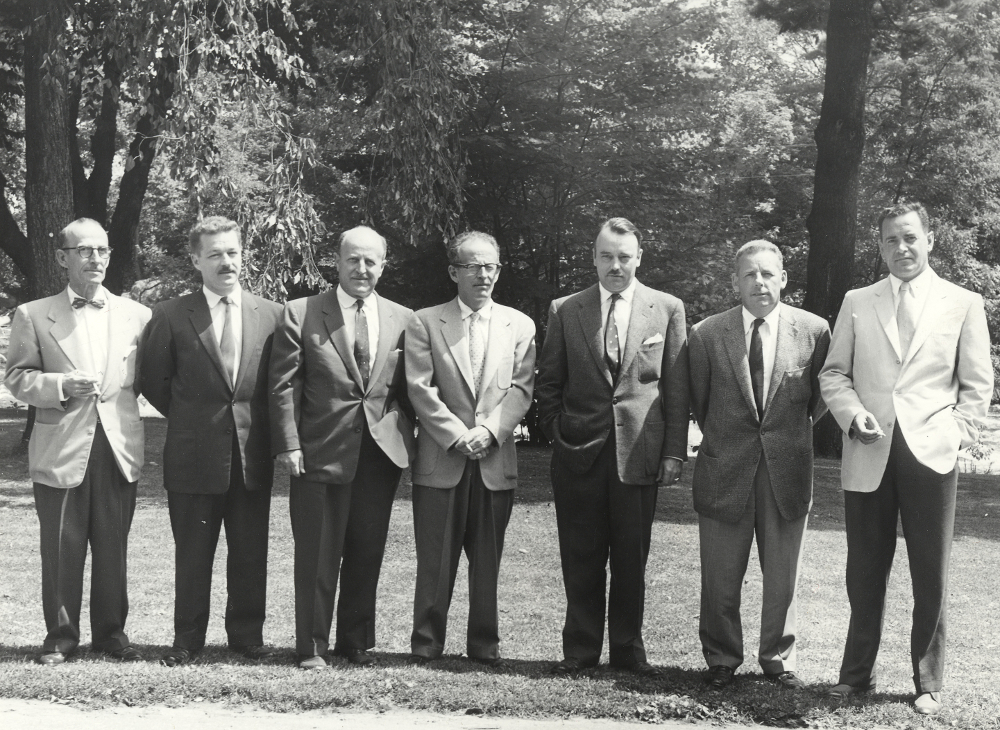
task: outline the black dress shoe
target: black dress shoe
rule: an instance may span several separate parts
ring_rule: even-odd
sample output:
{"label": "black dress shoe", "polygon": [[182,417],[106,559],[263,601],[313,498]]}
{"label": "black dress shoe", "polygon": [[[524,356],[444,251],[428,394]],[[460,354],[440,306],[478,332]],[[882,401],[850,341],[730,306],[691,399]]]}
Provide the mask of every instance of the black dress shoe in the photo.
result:
{"label": "black dress shoe", "polygon": [[565,658],[551,667],[549,673],[555,676],[571,676],[592,668],[596,667],[598,663],[585,663],[580,660],[573,658]]}
{"label": "black dress shoe", "polygon": [[720,690],[731,684],[734,678],[735,670],[729,666],[723,665],[716,665],[709,668],[705,681],[709,688],[713,690]]}
{"label": "black dress shoe", "polygon": [[468,657],[473,661],[493,669],[499,669],[506,668],[507,664],[506,660],[498,656],[490,658],[482,657]]}
{"label": "black dress shoe", "polygon": [[196,653],[187,649],[178,647],[172,647],[160,658],[160,664],[167,667],[175,667],[190,663],[193,659]]}
{"label": "black dress shoe", "polygon": [[349,649],[345,650],[337,650],[334,654],[345,658],[349,664],[361,667],[367,667],[375,665],[376,661],[375,657],[366,650],[362,649]]}
{"label": "black dress shoe", "polygon": [[776,673],[764,673],[766,679],[784,688],[788,689],[797,690],[804,689],[806,686],[805,682],[798,677],[793,671],[784,671]]}
{"label": "black dress shoe", "polygon": [[35,659],[37,663],[44,666],[56,666],[64,663],[68,659],[67,655],[59,651],[54,651],[50,652],[44,652]]}
{"label": "black dress shoe", "polygon": [[144,660],[140,652],[132,646],[129,646],[103,652],[108,656],[121,662],[139,662]]}
{"label": "black dress shoe", "polygon": [[297,658],[296,663],[299,668],[305,670],[320,670],[327,669],[328,665],[325,658],[323,656],[311,655],[298,655]]}
{"label": "black dress shoe", "polygon": [[622,664],[614,664],[612,667],[650,678],[658,678],[663,676],[662,671],[645,661],[639,661],[628,665]]}
{"label": "black dress shoe", "polygon": [[254,661],[262,661],[274,658],[278,654],[278,650],[270,646],[256,645],[249,645],[247,646],[231,646],[230,649],[248,659]]}
{"label": "black dress shoe", "polygon": [[415,666],[424,666],[432,661],[431,657],[426,656],[417,654],[412,654],[408,656],[406,661],[408,665]]}

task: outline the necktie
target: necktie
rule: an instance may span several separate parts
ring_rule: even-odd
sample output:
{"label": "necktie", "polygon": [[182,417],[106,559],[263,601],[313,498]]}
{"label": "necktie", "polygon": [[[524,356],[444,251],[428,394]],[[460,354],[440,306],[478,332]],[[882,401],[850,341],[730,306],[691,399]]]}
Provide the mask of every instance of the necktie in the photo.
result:
{"label": "necktie", "polygon": [[72,305],[74,309],[79,309],[87,305],[89,305],[98,309],[102,309],[105,304],[104,300],[88,299],[78,296],[73,298]]}
{"label": "necktie", "polygon": [[899,301],[896,316],[902,358],[906,357],[915,332],[916,308],[916,302],[909,282],[901,282],[899,289]]}
{"label": "necktie", "polygon": [[357,309],[355,319],[355,341],[354,354],[362,379],[364,389],[367,390],[370,376],[370,351],[369,334],[366,315],[363,306],[365,301],[357,298],[356,303]]}
{"label": "necktie", "polygon": [[613,377],[617,377],[618,372],[620,365],[620,346],[619,335],[615,316],[615,308],[617,301],[621,299],[620,293],[613,293],[611,296],[610,305],[605,330],[605,354],[606,360]]}
{"label": "necktie", "polygon": [[759,419],[763,419],[764,407],[763,395],[764,377],[764,369],[762,339],[758,328],[766,321],[758,317],[753,323],[753,331],[751,335],[749,354],[749,364],[752,388]]}
{"label": "necktie", "polygon": [[233,302],[228,297],[224,296],[220,298],[220,302],[225,308],[224,320],[222,332],[220,339],[220,348],[224,366],[226,370],[231,388],[234,388],[235,369],[234,368],[236,355],[235,348],[235,342],[232,330],[231,311],[230,306]]}
{"label": "necktie", "polygon": [[485,355],[485,345],[480,323],[481,319],[479,312],[473,312],[470,316],[469,324],[470,346],[470,357],[474,382],[475,392],[475,396],[479,394],[483,374]]}

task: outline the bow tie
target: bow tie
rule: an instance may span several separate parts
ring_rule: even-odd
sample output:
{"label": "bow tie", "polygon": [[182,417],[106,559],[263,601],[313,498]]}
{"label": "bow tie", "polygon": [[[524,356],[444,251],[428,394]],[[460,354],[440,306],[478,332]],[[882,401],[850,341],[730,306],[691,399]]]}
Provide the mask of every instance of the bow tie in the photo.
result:
{"label": "bow tie", "polygon": [[79,309],[87,305],[93,306],[98,309],[102,309],[105,304],[105,300],[87,299],[77,296],[72,300],[72,307],[75,309]]}

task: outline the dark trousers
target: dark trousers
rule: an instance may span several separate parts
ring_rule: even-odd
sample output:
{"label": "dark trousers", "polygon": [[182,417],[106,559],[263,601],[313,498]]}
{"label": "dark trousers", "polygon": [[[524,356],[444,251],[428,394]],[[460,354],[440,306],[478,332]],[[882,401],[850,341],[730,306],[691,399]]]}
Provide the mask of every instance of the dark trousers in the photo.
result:
{"label": "dark trousers", "polygon": [[339,577],[340,585],[334,653],[371,649],[376,644],[376,595],[394,498],[402,471],[382,451],[365,426],[362,436],[357,470],[354,480],[347,484],[328,484],[295,477],[291,478],[290,511],[295,550],[294,568],[296,631],[296,652],[303,656],[321,656],[327,653]]}
{"label": "dark trousers", "polygon": [[35,483],[34,488],[36,511],[39,517],[43,608],[47,632],[42,651],[70,653],[75,650],[80,640],[80,623],[84,570],[89,542],[92,558],[90,613],[93,648],[110,652],[130,645],[124,629],[129,607],[127,593],[127,540],[136,503],[136,483],[127,481],[118,466],[102,426],[98,423],[83,482],[77,487],[66,489]]}
{"label": "dark trousers", "polygon": [[174,646],[198,652],[204,645],[209,617],[213,563],[221,528],[224,523],[228,548],[227,571],[227,600],[225,623],[229,646],[236,648],[263,645],[262,629],[265,618],[270,497],[270,489],[248,491],[243,481],[238,449],[235,444],[229,489],[225,493],[193,494],[168,491],[168,508],[175,545],[175,575]]}
{"label": "dark trousers", "polygon": [[608,634],[611,665],[628,666],[647,659],[641,633],[643,619],[645,591],[645,570],[650,547],[651,531],[657,497],[657,485],[623,484],[617,474],[615,441],[610,437],[592,467],[583,475],[574,473],[563,464],[558,453],[552,457],[552,478],[563,576],[567,598],[566,618],[563,633],[563,651],[566,658],[575,659],[588,666],[599,662],[603,644],[607,579],[606,569],[610,558],[611,578],[607,601]]}
{"label": "dark trousers", "polygon": [[911,646],[914,683],[918,693],[938,691],[942,688],[945,658],[947,584],[956,505],[957,469],[942,475],[919,463],[910,450],[898,426],[893,433],[888,463],[879,487],[871,493],[845,492],[845,517],[848,547],[846,581],[851,610],[851,617],[839,682],[856,686],[867,686],[876,684],[876,662],[884,619],[886,593],[897,540],[897,520],[901,519],[909,561],[914,601]]}
{"label": "dark trousers", "polygon": [[445,644],[447,619],[461,555],[464,548],[469,564],[469,612],[467,634],[467,654],[470,658],[489,659],[499,658],[498,602],[497,597],[498,579],[506,528],[512,511],[514,490],[490,491],[483,482],[478,461],[468,460],[460,481],[453,489],[413,485],[413,504],[417,567],[414,607],[414,626],[411,638],[411,653],[436,659],[441,655]]}

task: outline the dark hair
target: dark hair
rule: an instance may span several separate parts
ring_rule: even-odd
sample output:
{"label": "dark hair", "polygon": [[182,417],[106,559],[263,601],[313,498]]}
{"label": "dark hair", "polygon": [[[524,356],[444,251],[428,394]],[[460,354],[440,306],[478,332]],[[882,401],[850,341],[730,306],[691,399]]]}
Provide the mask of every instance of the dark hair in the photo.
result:
{"label": "dark hair", "polygon": [[499,246],[495,238],[487,233],[476,231],[467,231],[456,236],[452,241],[447,244],[447,256],[449,264],[453,265],[460,263],[459,249],[467,241],[478,239],[485,241],[494,247],[499,257],[500,251]]}
{"label": "dark hair", "polygon": [[238,224],[234,221],[223,216],[209,216],[198,221],[191,229],[189,233],[189,251],[194,254],[199,252],[202,236],[228,232],[233,231],[237,233],[237,241],[240,242],[240,229]]}
{"label": "dark hair", "polygon": [[918,201],[897,203],[882,210],[876,221],[876,229],[880,239],[882,232],[882,227],[885,220],[895,218],[914,212],[918,214],[924,234],[930,232],[930,222],[928,213],[925,207]]}
{"label": "dark hair", "polygon": [[58,239],[60,248],[66,248],[69,241],[70,234],[75,233],[78,228],[95,226],[103,232],[103,227],[96,220],[86,217],[82,217],[73,221],[64,227],[58,234]]}
{"label": "dark hair", "polygon": [[640,251],[642,247],[642,238],[639,229],[629,220],[623,217],[614,217],[605,221],[599,230],[598,236],[606,229],[611,231],[620,235],[626,235],[631,234],[635,236]]}

